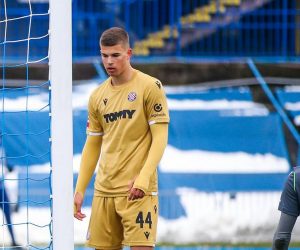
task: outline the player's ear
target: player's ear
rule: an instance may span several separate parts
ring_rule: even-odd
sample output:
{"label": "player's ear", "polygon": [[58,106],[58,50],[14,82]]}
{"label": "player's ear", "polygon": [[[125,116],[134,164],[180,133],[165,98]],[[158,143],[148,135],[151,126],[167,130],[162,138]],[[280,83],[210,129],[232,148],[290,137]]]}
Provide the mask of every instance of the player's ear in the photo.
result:
{"label": "player's ear", "polygon": [[128,48],[127,53],[128,59],[130,59],[132,55],[132,49],[130,48]]}

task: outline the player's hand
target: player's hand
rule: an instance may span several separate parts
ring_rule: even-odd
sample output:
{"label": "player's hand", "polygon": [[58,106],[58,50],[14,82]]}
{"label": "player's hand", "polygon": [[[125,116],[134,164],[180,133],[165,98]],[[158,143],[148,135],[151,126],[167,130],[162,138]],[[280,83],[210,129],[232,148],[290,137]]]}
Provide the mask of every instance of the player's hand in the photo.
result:
{"label": "player's hand", "polygon": [[133,179],[129,184],[128,199],[129,200],[134,200],[138,199],[143,198],[145,194],[143,190],[136,188],[133,187],[134,181]]}
{"label": "player's hand", "polygon": [[81,212],[81,208],[83,203],[83,196],[78,192],[77,191],[74,197],[74,217],[79,220],[81,221],[87,216]]}
{"label": "player's hand", "polygon": [[143,198],[145,194],[144,191],[141,190],[137,188],[133,188],[129,191],[129,195],[128,200],[134,200],[138,199]]}

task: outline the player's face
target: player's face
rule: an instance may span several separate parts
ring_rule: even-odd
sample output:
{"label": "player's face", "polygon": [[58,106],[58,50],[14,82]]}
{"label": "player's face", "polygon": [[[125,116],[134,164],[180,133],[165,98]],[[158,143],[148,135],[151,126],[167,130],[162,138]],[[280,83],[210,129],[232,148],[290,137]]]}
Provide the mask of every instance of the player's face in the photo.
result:
{"label": "player's face", "polygon": [[117,77],[123,73],[130,65],[129,60],[131,56],[132,52],[130,48],[126,48],[125,46],[121,44],[116,44],[118,45],[110,46],[100,46],[101,50],[101,55],[103,64],[109,76]]}

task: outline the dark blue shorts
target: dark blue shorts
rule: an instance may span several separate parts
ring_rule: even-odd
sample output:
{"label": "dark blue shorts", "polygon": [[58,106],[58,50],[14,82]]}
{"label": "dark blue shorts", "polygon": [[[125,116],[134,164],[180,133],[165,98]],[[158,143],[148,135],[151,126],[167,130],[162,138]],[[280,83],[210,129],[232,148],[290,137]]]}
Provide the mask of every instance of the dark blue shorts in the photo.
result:
{"label": "dark blue shorts", "polygon": [[281,197],[278,208],[280,211],[292,216],[299,216],[300,212],[300,208],[299,204],[300,198],[300,168],[295,168],[295,170],[289,174],[289,175],[286,181],[284,188],[282,192]]}

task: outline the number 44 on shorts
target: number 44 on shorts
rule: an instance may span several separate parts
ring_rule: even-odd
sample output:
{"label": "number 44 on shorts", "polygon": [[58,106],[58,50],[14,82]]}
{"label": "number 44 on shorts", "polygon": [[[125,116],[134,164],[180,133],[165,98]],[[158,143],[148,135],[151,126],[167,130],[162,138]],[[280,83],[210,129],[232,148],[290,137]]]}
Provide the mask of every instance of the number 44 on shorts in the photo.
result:
{"label": "number 44 on shorts", "polygon": [[136,219],[136,223],[139,224],[140,224],[140,228],[143,228],[145,222],[147,225],[148,223],[150,230],[152,225],[151,212],[148,212],[146,217],[144,221],[144,218],[143,213],[144,212],[140,211],[137,216]]}

